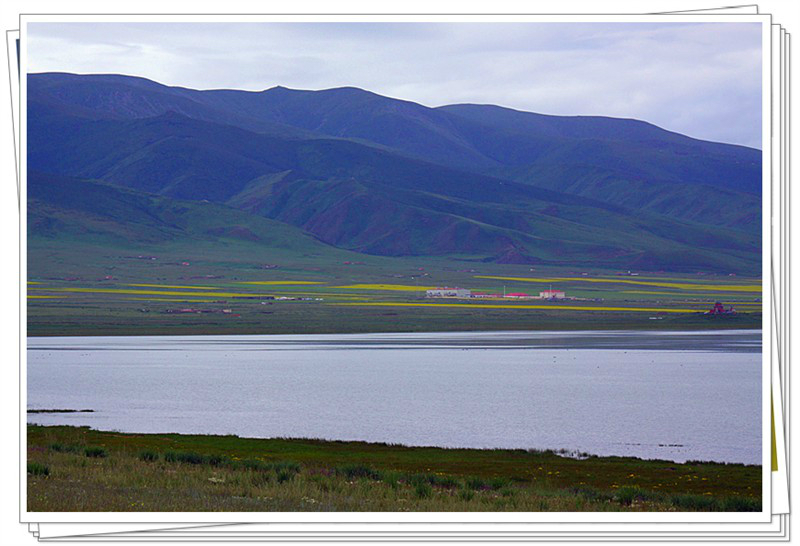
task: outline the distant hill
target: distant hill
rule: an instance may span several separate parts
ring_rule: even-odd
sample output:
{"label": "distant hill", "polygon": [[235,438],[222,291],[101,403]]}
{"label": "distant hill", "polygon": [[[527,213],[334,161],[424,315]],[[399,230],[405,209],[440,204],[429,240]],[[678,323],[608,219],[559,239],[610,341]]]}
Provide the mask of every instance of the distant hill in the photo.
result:
{"label": "distant hill", "polygon": [[[260,92],[228,90],[202,91],[163,86],[145,79],[113,75],[84,76],[52,73],[28,76],[28,153],[31,208],[45,202],[37,185],[102,189],[106,206],[138,196],[138,205],[128,212],[121,208],[115,218],[122,224],[138,211],[168,206],[170,200],[216,204],[239,225],[252,218],[287,226],[293,234],[346,250],[386,256],[449,255],[463,259],[518,263],[587,264],[645,269],[737,271],[759,273],[761,254],[761,152],[753,149],[696,140],[638,121],[606,118],[544,116],[492,106],[456,105],[433,109],[354,88],[299,92],[279,87]],[[70,200],[69,190],[47,197],[47,208],[35,210],[29,228],[36,237],[47,222],[47,210],[54,211]],[[218,219],[207,218],[208,227],[190,234],[221,233]],[[75,231],[68,214],[58,216],[60,229]]]}
{"label": "distant hill", "polygon": [[292,226],[266,218],[252,215],[227,206],[204,202],[183,201],[130,190],[101,182],[47,174],[31,171],[29,175],[28,208],[28,237],[60,241],[84,239],[107,245],[130,243],[139,244],[184,243],[213,241],[245,243],[306,253],[324,253],[340,259],[352,259],[352,256],[319,242],[311,236]]}

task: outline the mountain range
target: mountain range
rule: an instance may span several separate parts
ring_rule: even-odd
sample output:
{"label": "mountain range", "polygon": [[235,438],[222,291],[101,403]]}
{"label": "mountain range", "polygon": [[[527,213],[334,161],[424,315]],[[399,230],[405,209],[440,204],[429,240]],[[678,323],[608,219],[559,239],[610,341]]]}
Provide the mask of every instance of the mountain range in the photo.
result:
{"label": "mountain range", "polygon": [[240,238],[267,248],[278,241],[301,240],[349,251],[384,256],[442,256],[475,261],[760,274],[761,264],[761,151],[752,148],[693,139],[638,120],[585,116],[549,116],[490,105],[459,104],[433,108],[352,87],[307,92],[278,87],[259,92],[232,90],[193,90],[129,76],[46,73],[27,76],[28,237],[57,240],[66,234],[111,243]]}

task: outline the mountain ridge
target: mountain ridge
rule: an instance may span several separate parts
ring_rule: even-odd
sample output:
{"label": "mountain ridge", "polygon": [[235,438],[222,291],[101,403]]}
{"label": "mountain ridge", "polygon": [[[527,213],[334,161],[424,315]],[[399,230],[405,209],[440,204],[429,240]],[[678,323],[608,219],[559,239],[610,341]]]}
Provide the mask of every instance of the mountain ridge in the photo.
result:
{"label": "mountain ridge", "polygon": [[[191,90],[122,75],[29,74],[29,162],[32,168],[53,175],[95,180],[172,199],[206,200],[297,227],[322,242],[345,250],[382,255],[473,255],[475,259],[535,263],[600,261],[616,266],[647,263],[649,267],[687,270],[693,267],[753,271],[760,270],[760,151],[749,148],[701,141],[666,131],[646,122],[591,116],[563,117],[529,113],[491,105],[454,105],[432,108],[350,87],[304,92],[276,86],[260,92],[232,90]],[[691,239],[703,246],[694,250]]]}

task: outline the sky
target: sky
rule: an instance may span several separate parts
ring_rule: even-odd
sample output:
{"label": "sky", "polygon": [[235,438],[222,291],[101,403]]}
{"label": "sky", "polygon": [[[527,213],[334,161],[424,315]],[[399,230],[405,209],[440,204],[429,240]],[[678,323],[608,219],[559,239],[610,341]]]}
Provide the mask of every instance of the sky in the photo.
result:
{"label": "sky", "polygon": [[141,76],[165,84],[200,89],[232,88],[258,91],[280,85],[298,90],[353,86],[432,107],[457,103],[495,104],[516,109],[554,115],[597,115],[639,119],[697,138],[761,148],[761,25],[754,23],[473,23],[31,23],[28,27],[28,72],[114,73]]}

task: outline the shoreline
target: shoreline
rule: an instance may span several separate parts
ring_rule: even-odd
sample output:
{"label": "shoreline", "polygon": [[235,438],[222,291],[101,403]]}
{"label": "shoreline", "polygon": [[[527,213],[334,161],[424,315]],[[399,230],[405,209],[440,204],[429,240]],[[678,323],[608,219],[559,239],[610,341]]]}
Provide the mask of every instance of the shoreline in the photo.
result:
{"label": "shoreline", "polygon": [[[245,442],[252,442],[299,444],[311,444],[327,447],[336,447],[345,445],[361,447],[366,450],[378,449],[415,450],[425,450],[447,452],[480,453],[505,453],[539,455],[549,455],[577,461],[589,460],[626,461],[675,465],[684,465],[692,463],[700,463],[710,465],[733,466],[760,468],[761,464],[725,461],[688,459],[682,462],[663,458],[649,458],[630,455],[602,455],[569,448],[497,447],[468,447],[402,443],[377,441],[337,439],[320,437],[246,436],[236,434],[164,432],[138,432],[115,429],[106,430],[87,425],[57,424],[44,424],[27,422],[25,426],[46,429],[53,428],[86,429],[91,432],[101,434],[111,434],[142,438],[150,437],[154,439],[158,437],[210,438],[235,439]],[[32,415],[58,413],[94,413],[94,410],[28,410],[27,413]]]}
{"label": "shoreline", "polygon": [[[659,323],[660,328],[653,328],[653,323],[631,322],[619,321],[619,328],[610,328],[608,324],[618,324],[613,321],[573,323],[558,323],[558,327],[546,328],[516,327],[512,324],[481,324],[481,329],[469,328],[461,328],[441,329],[441,324],[437,324],[438,329],[418,328],[403,328],[388,322],[385,328],[358,329],[336,328],[322,328],[299,332],[295,329],[283,329],[264,327],[221,328],[207,327],[163,327],[110,330],[98,330],[92,327],[74,328],[69,333],[59,332],[41,332],[26,333],[28,338],[73,337],[146,337],[230,335],[234,336],[267,335],[281,336],[334,335],[403,334],[423,334],[529,332],[546,333],[569,332],[621,332],[628,331],[645,332],[649,331],[656,332],[701,332],[719,330],[737,330],[758,331],[764,329],[758,312],[758,321],[748,322],[726,318],[722,320],[711,318],[705,323],[692,322],[691,324],[669,321]],[[738,317],[750,318],[757,313],[741,313]],[[701,318],[706,316],[692,314],[692,318]]]}
{"label": "shoreline", "polygon": [[691,461],[686,463],[619,457],[570,458],[553,451],[411,447],[390,444],[302,439],[253,439],[230,436],[163,434],[135,434],[93,430],[85,427],[27,425],[28,493],[30,511],[94,511],[101,502],[102,510],[121,511],[224,511],[269,510],[295,511],[338,510],[394,511],[399,510],[438,511],[502,510],[523,511],[603,511],[610,510],[683,511],[739,511],[760,510],[761,466]]}

